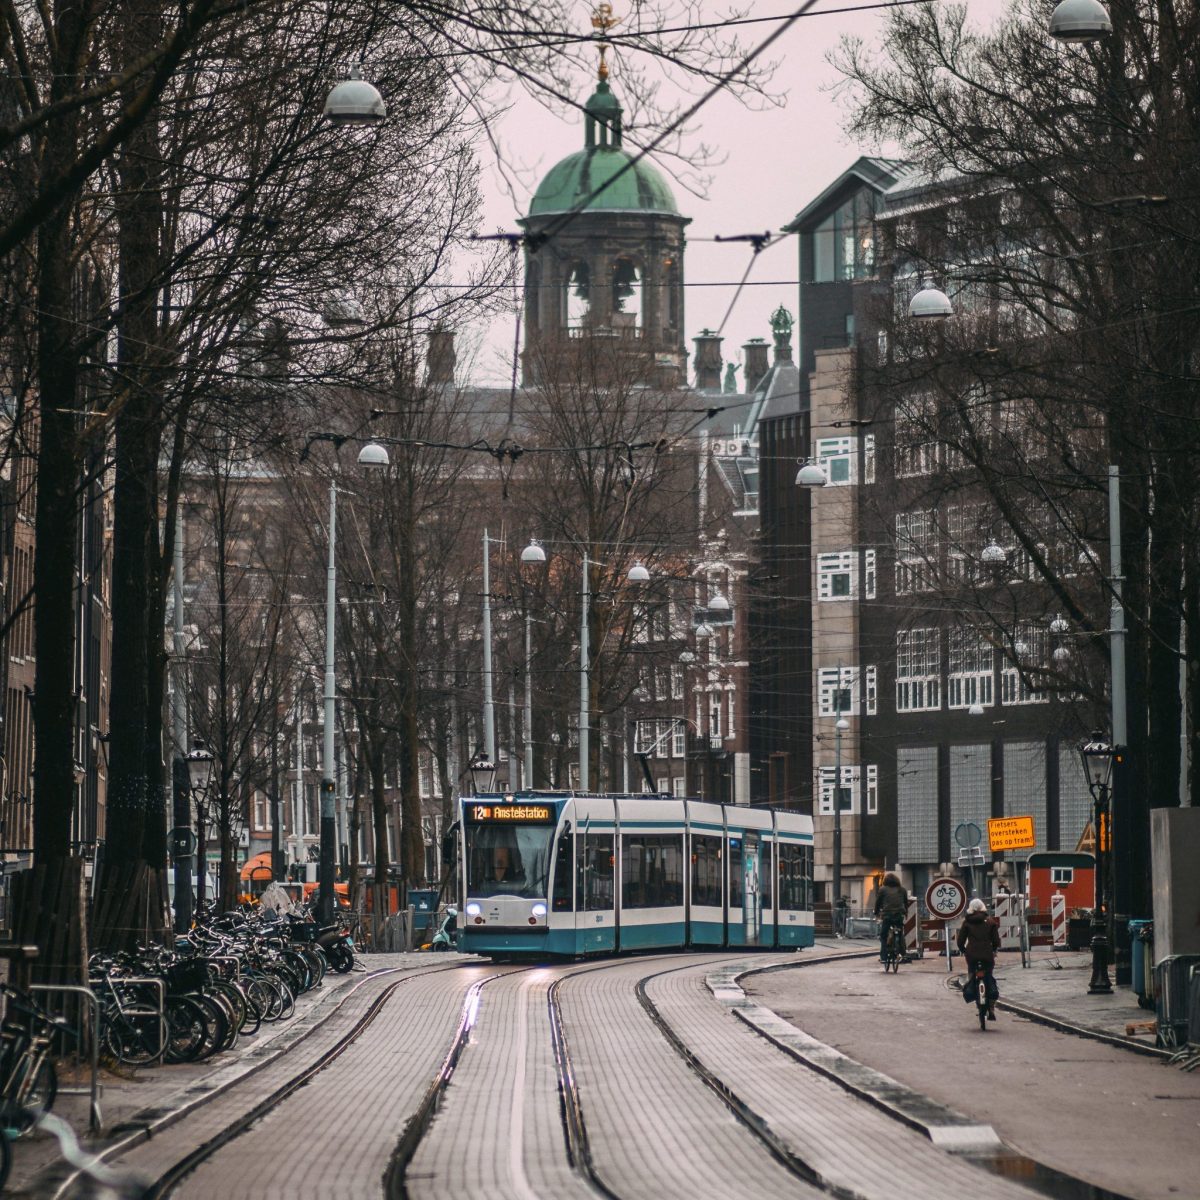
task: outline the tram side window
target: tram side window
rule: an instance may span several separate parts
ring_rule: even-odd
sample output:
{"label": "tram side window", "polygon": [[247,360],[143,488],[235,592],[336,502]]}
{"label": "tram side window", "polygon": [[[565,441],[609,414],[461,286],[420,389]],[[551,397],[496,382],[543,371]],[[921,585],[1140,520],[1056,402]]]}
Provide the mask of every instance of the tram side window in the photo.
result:
{"label": "tram side window", "polygon": [[759,866],[761,906],[764,911],[773,908],[772,897],[772,859],[773,843],[765,841],[760,844],[759,852],[760,862]]}
{"label": "tram side window", "polygon": [[779,865],[779,908],[789,910],[802,910],[811,908],[812,896],[812,847],[781,842],[778,849]]}
{"label": "tram side window", "polygon": [[692,905],[720,907],[722,903],[721,870],[722,859],[720,838],[695,835],[692,840]]}
{"label": "tram side window", "polygon": [[609,834],[588,834],[577,838],[577,909],[581,911],[613,910],[613,836]]}
{"label": "tram side window", "polygon": [[740,907],[743,902],[744,875],[742,842],[740,838],[730,838],[729,843],[729,908]]}
{"label": "tram side window", "polygon": [[645,908],[678,906],[683,903],[682,872],[683,850],[682,835],[650,835],[623,838],[622,865],[622,904],[624,908]]}
{"label": "tram side window", "polygon": [[572,884],[572,840],[569,824],[557,843],[552,893],[552,907],[554,911],[570,911],[573,907]]}

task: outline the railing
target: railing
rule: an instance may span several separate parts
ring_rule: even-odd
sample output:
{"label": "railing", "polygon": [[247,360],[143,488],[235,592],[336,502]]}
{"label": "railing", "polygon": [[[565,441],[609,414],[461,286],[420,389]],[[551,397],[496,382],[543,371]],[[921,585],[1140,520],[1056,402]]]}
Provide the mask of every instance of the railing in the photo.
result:
{"label": "railing", "polygon": [[[98,1073],[100,1032],[100,1007],[98,999],[91,988],[81,985],[62,985],[32,984],[30,990],[34,992],[77,995],[83,1002],[78,1010],[75,1033],[76,1048],[75,1057],[77,1066],[80,1060],[80,1048],[87,1044],[89,1049],[90,1069],[90,1082],[87,1088],[59,1085],[59,1094],[85,1094],[89,1096],[89,1130],[94,1136],[102,1133],[101,1090]],[[90,1007],[91,1019],[90,1037],[84,1038],[83,1007]]]}

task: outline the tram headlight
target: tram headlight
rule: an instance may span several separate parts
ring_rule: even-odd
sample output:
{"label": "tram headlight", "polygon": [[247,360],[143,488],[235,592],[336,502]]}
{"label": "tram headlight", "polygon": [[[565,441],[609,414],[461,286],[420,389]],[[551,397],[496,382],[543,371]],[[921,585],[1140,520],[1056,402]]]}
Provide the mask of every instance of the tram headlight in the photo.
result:
{"label": "tram headlight", "polygon": [[532,905],[531,911],[534,917],[540,918],[545,916],[547,912],[547,906],[543,903],[539,902]]}
{"label": "tram headlight", "polygon": [[465,908],[466,915],[473,917],[479,916],[481,913],[481,905],[475,902],[468,902]]}

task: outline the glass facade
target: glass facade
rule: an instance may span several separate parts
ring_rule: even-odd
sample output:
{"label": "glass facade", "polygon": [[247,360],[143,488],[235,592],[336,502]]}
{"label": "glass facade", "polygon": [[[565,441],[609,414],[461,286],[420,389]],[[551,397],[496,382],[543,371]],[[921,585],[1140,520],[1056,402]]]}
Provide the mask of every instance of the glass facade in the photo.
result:
{"label": "glass facade", "polygon": [[867,278],[875,275],[875,246],[874,225],[875,193],[865,189],[854,194],[824,219],[812,233],[812,282],[826,282]]}

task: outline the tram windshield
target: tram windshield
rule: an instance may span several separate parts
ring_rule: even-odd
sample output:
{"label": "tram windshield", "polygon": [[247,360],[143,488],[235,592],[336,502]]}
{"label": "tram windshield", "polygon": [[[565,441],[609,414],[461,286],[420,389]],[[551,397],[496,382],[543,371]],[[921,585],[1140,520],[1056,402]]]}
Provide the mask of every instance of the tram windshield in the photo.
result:
{"label": "tram windshield", "polygon": [[467,874],[467,895],[479,897],[509,895],[531,898],[545,898],[548,893],[549,866],[555,829],[555,824],[480,824],[468,822],[466,826]]}

